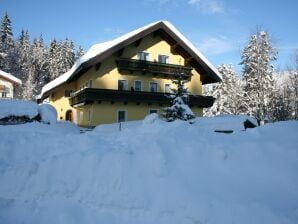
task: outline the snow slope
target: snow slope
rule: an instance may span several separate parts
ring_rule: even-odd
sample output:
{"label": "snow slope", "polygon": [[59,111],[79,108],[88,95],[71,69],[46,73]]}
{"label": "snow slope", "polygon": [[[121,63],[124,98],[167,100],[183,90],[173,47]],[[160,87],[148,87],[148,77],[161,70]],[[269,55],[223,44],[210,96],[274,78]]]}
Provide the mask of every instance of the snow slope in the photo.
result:
{"label": "snow slope", "polygon": [[[68,123],[58,123],[54,125],[35,123],[13,126],[0,126],[0,223],[11,224],[23,223],[58,224],[76,223],[80,224],[107,223],[111,224],[156,223],[250,223],[291,224],[298,223],[298,122],[291,121],[265,125],[259,128],[243,131],[237,120],[244,120],[238,117],[199,118],[194,125],[179,121],[167,123],[152,117],[144,121],[123,123],[121,132],[117,124],[99,126],[93,131],[82,134],[73,126]],[[236,130],[233,134],[222,134],[213,132],[214,128],[225,128],[225,123],[230,125],[229,129]]]}

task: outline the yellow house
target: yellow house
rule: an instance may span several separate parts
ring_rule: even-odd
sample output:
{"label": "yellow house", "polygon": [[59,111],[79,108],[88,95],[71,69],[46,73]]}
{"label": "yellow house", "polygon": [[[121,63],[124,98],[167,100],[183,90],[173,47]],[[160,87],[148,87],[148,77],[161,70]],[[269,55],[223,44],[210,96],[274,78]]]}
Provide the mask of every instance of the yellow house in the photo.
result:
{"label": "yellow house", "polygon": [[71,120],[80,126],[95,126],[99,124],[119,122],[143,119],[147,115],[151,113],[161,113],[162,109],[171,103],[166,95],[170,93],[170,89],[175,88],[171,81],[181,74],[188,80],[187,87],[190,93],[189,104],[194,113],[201,117],[203,108],[212,106],[214,98],[209,96],[202,96],[202,85],[222,81],[219,73],[203,55],[170,23],[166,21],[159,21],[133,31],[113,40],[92,46],[87,53],[78,60],[70,70],[56,79],[44,86],[41,93],[41,99],[48,102],[54,106],[58,113],[58,118],[62,120]]}
{"label": "yellow house", "polygon": [[1,70],[0,71],[0,99],[10,99],[14,97],[13,92],[14,94],[14,88],[17,86],[22,84],[22,81],[14,76]]}

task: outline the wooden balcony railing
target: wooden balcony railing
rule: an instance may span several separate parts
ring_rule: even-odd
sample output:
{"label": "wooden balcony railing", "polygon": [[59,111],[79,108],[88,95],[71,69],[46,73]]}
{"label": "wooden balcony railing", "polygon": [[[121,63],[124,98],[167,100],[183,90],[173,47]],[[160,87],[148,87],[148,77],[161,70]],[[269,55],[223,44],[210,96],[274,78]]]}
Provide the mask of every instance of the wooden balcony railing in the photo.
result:
{"label": "wooden balcony railing", "polygon": [[[133,102],[137,104],[144,103],[152,104],[155,103],[162,105],[169,105],[171,100],[170,99],[170,94],[168,94],[157,92],[132,91],[121,90],[101,89],[90,88],[86,88],[81,91],[74,94],[69,98],[71,106],[91,104],[91,103],[98,102],[107,101],[112,103],[117,102],[122,102],[124,103]],[[214,99],[213,97],[209,96],[189,95],[189,106],[207,107],[211,107],[213,105]]]}
{"label": "wooden balcony railing", "polygon": [[179,76],[185,77],[183,78],[188,79],[192,76],[191,75],[192,67],[179,65],[162,63],[156,62],[152,62],[148,61],[131,59],[123,58],[119,58],[116,60],[118,69],[120,73],[123,71],[128,71],[132,73],[136,71],[141,72],[144,74],[149,73],[156,75],[160,75],[169,76],[172,78],[176,78]]}

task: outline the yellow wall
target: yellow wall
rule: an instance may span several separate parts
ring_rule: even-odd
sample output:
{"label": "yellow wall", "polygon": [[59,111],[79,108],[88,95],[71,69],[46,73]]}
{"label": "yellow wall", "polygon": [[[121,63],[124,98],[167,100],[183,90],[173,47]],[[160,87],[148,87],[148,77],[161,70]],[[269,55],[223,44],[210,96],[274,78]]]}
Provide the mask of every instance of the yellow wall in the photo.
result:
{"label": "yellow wall", "polygon": [[57,112],[58,117],[58,120],[65,120],[65,115],[67,110],[72,110],[74,113],[75,109],[71,107],[69,103],[69,98],[64,97],[64,93],[65,89],[74,89],[76,88],[76,84],[74,81],[73,83],[67,84],[65,84],[57,89],[51,92],[49,99],[51,105],[52,104],[54,106]]}
{"label": "yellow wall", "polygon": [[[162,109],[167,106],[160,106],[156,104],[149,105],[145,103],[141,103],[139,106],[134,103],[130,102],[132,103],[125,104],[121,102],[115,102],[113,105],[109,102],[104,102],[100,103],[95,103],[91,105],[88,105],[78,108],[77,114],[76,116],[77,120],[77,124],[81,126],[95,126],[98,124],[103,124],[114,123],[118,121],[118,110],[122,110],[126,111],[126,116],[127,121],[140,120],[144,119],[150,113],[150,109],[158,110],[158,114],[161,116],[163,112]],[[202,108],[193,107],[192,110],[197,116],[202,116],[203,111]],[[90,123],[89,120],[89,112],[90,114]]]}
{"label": "yellow wall", "polygon": [[[93,126],[104,123],[112,123],[117,121],[118,110],[122,109],[127,111],[127,120],[138,120],[142,119],[149,114],[149,108],[162,110],[160,109],[164,108],[157,105],[142,104],[138,105],[134,103],[128,103],[127,105],[117,102],[114,105],[109,102],[95,103],[92,105],[83,106],[75,109],[70,107],[68,99],[64,97],[64,89],[71,89],[76,91],[83,87],[88,80],[92,80],[92,88],[111,89],[118,89],[118,80],[128,80],[128,90],[134,85],[134,81],[138,80],[142,81],[142,91],[149,91],[149,85],[150,81],[157,82],[158,88],[158,92],[165,92],[165,84],[171,84],[171,88],[175,88],[170,78],[164,78],[164,76],[158,76],[154,77],[153,74],[147,73],[143,75],[137,71],[132,74],[128,72],[119,73],[116,64],[116,59],[119,57],[118,52],[101,62],[100,68],[97,71],[95,66],[88,70],[86,73],[70,84],[66,84],[54,91],[54,97],[50,97],[50,103],[52,103],[58,112],[58,118],[65,119],[65,112],[70,109],[73,109],[76,122],[79,125],[86,126],[90,125]],[[137,59],[137,53],[140,51],[144,51],[150,53],[150,61],[158,61],[158,55],[160,54],[169,56],[169,63],[172,64],[184,65],[184,58],[179,55],[175,55],[171,53],[171,46],[165,41],[158,36],[154,36],[151,34],[144,38],[136,48],[135,43],[125,47],[120,57],[127,58]],[[200,95],[202,94],[202,84],[200,80],[200,76],[193,68],[191,81],[186,85],[191,94]],[[202,108],[192,108],[194,112],[199,116],[202,116]],[[88,122],[89,112],[91,115],[91,122]]]}

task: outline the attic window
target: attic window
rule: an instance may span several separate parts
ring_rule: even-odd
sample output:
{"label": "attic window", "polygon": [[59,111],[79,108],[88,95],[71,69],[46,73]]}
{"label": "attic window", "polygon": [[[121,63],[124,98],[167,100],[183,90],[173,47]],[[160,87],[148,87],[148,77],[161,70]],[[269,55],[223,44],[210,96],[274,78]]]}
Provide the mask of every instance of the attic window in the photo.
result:
{"label": "attic window", "polygon": [[149,53],[141,51],[142,52],[138,52],[137,57],[138,60],[149,61]]}

